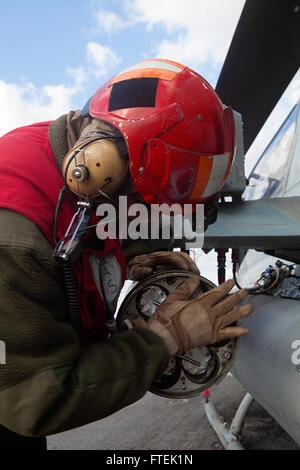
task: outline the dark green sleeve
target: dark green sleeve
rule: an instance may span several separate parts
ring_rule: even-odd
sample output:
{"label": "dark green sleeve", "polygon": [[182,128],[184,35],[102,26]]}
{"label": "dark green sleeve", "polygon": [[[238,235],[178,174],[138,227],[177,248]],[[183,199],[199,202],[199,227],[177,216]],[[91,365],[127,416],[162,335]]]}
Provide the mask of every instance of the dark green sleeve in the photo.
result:
{"label": "dark green sleeve", "polygon": [[91,343],[82,347],[74,330],[66,320],[65,300],[59,272],[52,255],[52,249],[33,222],[20,215],[8,210],[0,209],[0,339],[6,343],[6,364],[0,364],[0,424],[17,433],[29,436],[42,436],[67,430],[100,419],[141,398],[149,388],[155,377],[162,372],[167,365],[169,357],[162,341],[157,335],[143,328],[137,328],[120,334],[102,343]]}

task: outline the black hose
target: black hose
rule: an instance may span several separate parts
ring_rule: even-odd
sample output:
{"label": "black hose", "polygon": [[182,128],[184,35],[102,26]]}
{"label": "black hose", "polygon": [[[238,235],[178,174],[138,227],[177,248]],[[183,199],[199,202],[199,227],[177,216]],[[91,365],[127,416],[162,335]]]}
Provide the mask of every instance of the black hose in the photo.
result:
{"label": "black hose", "polygon": [[61,265],[64,277],[65,289],[67,301],[67,308],[68,312],[69,320],[76,332],[79,333],[81,329],[82,323],[80,312],[80,306],[78,292],[78,286],[77,279],[73,271],[71,263],[69,260],[61,260]]}
{"label": "black hose", "polygon": [[60,207],[64,199],[67,188],[65,185],[64,187],[62,187],[59,193],[59,195],[55,211],[53,226],[53,237],[54,245],[58,244],[57,243],[57,239],[56,235],[57,227],[58,214],[59,214]]}

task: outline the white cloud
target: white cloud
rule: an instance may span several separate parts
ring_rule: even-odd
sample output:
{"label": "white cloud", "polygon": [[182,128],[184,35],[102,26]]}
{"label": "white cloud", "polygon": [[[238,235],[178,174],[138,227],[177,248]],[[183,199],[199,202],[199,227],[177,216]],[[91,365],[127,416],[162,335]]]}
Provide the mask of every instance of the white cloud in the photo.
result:
{"label": "white cloud", "polygon": [[46,85],[40,89],[31,83],[26,83],[21,85],[13,83],[7,83],[0,80],[0,100],[1,104],[0,127],[0,136],[17,127],[29,124],[35,122],[51,120],[69,111],[73,95],[78,92],[78,82],[71,86],[61,84],[56,86],[50,85]]}
{"label": "white cloud", "polygon": [[129,24],[125,21],[119,16],[116,13],[104,10],[100,9],[102,10],[96,12],[95,14],[97,25],[97,29],[92,32],[98,33],[105,32],[110,36],[117,33]]}
{"label": "white cloud", "polygon": [[[94,13],[97,21],[97,33],[105,32],[110,36],[125,28],[132,28],[140,23],[144,24],[146,31],[151,31],[154,27],[159,26],[165,29],[165,35],[160,41],[154,40],[151,54],[155,57],[167,58],[182,62],[187,65],[196,67],[205,62],[210,62],[212,66],[223,63],[244,4],[246,0],[230,0],[230,2],[223,2],[219,0],[185,0],[151,0],[122,0],[120,11],[126,12],[121,15],[114,12],[101,9]],[[145,51],[145,54],[149,55],[149,51]]]}
{"label": "white cloud", "polygon": [[90,42],[87,46],[86,55],[89,65],[88,67],[66,68],[66,73],[71,77],[70,84],[46,85],[40,88],[29,82],[25,82],[21,84],[15,83],[8,83],[0,80],[0,101],[1,105],[0,128],[0,136],[15,128],[35,122],[51,120],[56,118],[60,115],[68,112],[73,109],[72,102],[76,94],[80,92],[84,89],[84,85],[94,76],[97,78],[102,77],[108,73],[112,67],[119,63],[119,59],[110,48],[96,43]]}
{"label": "white cloud", "polygon": [[119,64],[121,60],[113,51],[109,46],[104,46],[98,43],[94,42],[89,42],[87,46],[87,58],[92,67],[91,68],[91,73],[97,78],[103,77],[109,73],[110,69]]}
{"label": "white cloud", "polygon": [[75,68],[66,67],[66,73],[74,80],[74,84],[72,88],[74,93],[79,91],[83,88],[85,83],[89,81],[88,73],[87,73],[86,69],[82,66]]}
{"label": "white cloud", "polygon": [[196,66],[206,61],[210,61],[212,65],[221,64],[224,60],[245,1],[241,0],[230,0],[230,2],[222,2],[218,0],[189,0],[185,1],[179,0],[154,0],[150,2],[146,0],[132,0],[125,2],[132,22],[144,22],[148,31],[157,25],[163,26],[171,37],[167,37],[155,45],[153,53],[157,56],[177,60],[191,66]]}

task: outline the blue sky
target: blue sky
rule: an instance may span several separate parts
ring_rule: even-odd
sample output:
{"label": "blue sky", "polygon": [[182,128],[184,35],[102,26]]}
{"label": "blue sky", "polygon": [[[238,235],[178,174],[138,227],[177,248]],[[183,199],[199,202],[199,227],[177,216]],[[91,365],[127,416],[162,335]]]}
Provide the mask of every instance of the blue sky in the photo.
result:
{"label": "blue sky", "polygon": [[[33,122],[53,119],[71,109],[81,108],[93,92],[109,78],[123,69],[143,59],[158,57],[176,60],[193,68],[215,86],[245,1],[244,0],[46,0],[12,0],[0,2],[0,39],[1,43],[0,102],[2,112],[0,118],[0,135],[16,127]],[[268,141],[299,96],[299,74],[287,91],[261,135],[249,151],[246,168],[248,172]]]}
{"label": "blue sky", "polygon": [[[189,54],[187,50],[183,52],[177,46],[178,39],[187,36],[186,29],[197,29],[197,23],[194,19],[192,13],[200,14],[200,5],[205,2],[190,0],[187,17],[179,20],[182,12],[186,9],[182,0],[151,1],[127,0],[12,0],[0,4],[1,21],[0,36],[2,47],[3,68],[1,72],[1,79],[7,82],[30,82],[40,87],[47,85],[56,85],[70,81],[70,77],[65,73],[68,68],[74,69],[84,66],[93,89],[91,65],[87,56],[87,47],[91,42],[110,49],[118,60],[106,64],[107,75],[103,74],[100,78],[107,78],[118,70],[146,57],[151,57],[161,50],[164,42],[174,42],[176,58],[180,56],[190,65],[198,66],[211,80],[215,80],[222,64],[222,57],[216,58],[221,44],[213,50],[214,42],[209,43],[205,37],[205,32],[195,35],[195,40],[205,42],[202,53],[197,58],[195,53],[202,49],[193,47]],[[227,46],[245,0],[232,0],[234,15],[223,35],[218,34],[220,39],[228,37]],[[176,5],[172,16],[168,10],[160,12],[162,3],[168,6]],[[185,39],[183,47],[190,46]],[[210,51],[210,57],[205,57]],[[198,4],[195,12],[194,6]]]}
{"label": "blue sky", "polygon": [[[38,120],[49,120],[69,110],[80,108],[92,93],[109,78],[128,66],[146,58],[163,57],[176,60],[194,68],[214,86],[218,76],[245,0],[230,0],[230,9],[226,8],[221,0],[213,0],[208,4],[203,0],[111,0],[11,0],[0,4],[0,37],[1,43],[0,102],[7,115],[0,122],[0,135],[14,127]],[[226,18],[225,26],[219,27]]]}

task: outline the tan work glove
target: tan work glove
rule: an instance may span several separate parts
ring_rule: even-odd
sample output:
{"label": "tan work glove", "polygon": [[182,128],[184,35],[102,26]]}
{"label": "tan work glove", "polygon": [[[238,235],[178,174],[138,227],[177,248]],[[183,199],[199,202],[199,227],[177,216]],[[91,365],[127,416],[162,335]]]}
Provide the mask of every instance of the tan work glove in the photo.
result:
{"label": "tan work glove", "polygon": [[192,299],[193,295],[199,286],[200,279],[196,277],[191,277],[169,295],[146,323],[140,318],[133,322],[137,326],[144,326],[159,335],[164,341],[170,356],[176,356],[196,347],[204,346],[228,339],[242,336],[248,333],[247,329],[237,326],[228,326],[251,313],[253,309],[249,304],[238,307],[237,306],[248,294],[247,289],[242,289],[235,293],[228,296],[228,294],[235,284],[234,280],[229,280],[217,287]]}
{"label": "tan work glove", "polygon": [[198,268],[189,255],[183,252],[172,252],[163,251],[159,252],[155,252],[150,254],[139,255],[135,257],[128,263],[127,267],[126,278],[135,281],[140,280],[144,278],[153,273],[154,268],[161,265],[169,265],[173,266],[178,269],[192,272],[199,275],[200,273]]}

